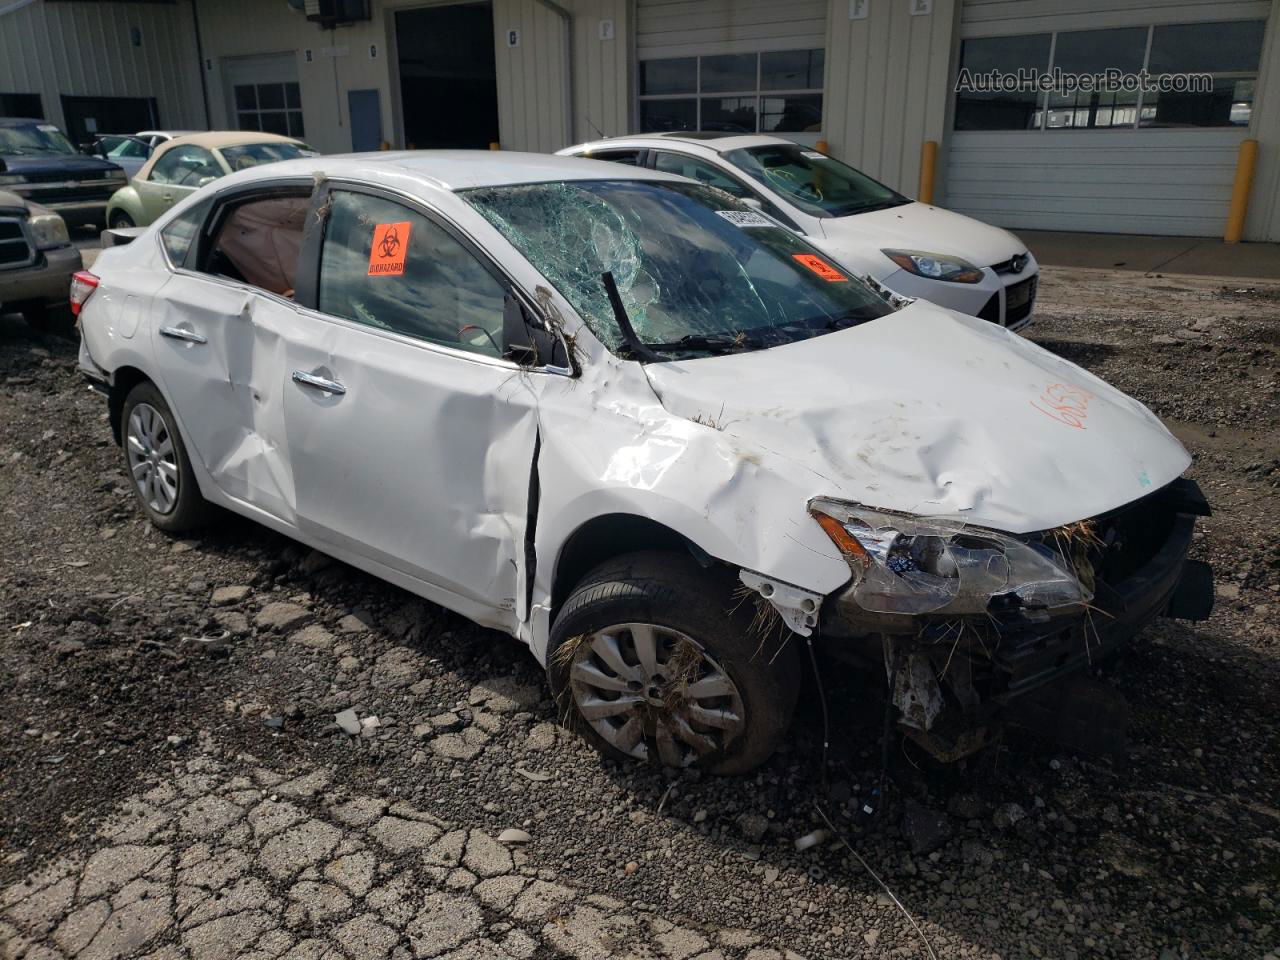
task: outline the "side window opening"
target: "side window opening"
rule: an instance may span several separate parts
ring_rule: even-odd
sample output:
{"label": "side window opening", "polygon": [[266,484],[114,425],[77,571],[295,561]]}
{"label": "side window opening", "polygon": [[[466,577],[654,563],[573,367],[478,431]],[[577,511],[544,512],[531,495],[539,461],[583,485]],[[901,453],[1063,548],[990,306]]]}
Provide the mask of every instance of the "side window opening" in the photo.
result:
{"label": "side window opening", "polygon": [[640,150],[634,149],[632,150],[617,150],[595,151],[583,155],[584,158],[618,163],[626,165],[639,166]]}
{"label": "side window opening", "polygon": [[208,199],[196,204],[183,213],[175,217],[161,230],[161,241],[171,263],[175,268],[184,266],[193,243],[207,217],[212,205],[212,199]]}
{"label": "side window opening", "polygon": [[321,252],[318,309],[327,314],[432,343],[494,357],[502,357],[505,286],[459,241],[429,218],[397,202],[356,192],[334,191]]}
{"label": "side window opening", "polygon": [[654,166],[658,171],[684,176],[706,185],[718,188],[738,198],[748,198],[755,195],[735,178],[722,172],[713,165],[702,160],[678,154],[662,151],[654,153],[655,159]]}
{"label": "side window opening", "polygon": [[205,256],[202,272],[249,284],[276,295],[290,299],[294,298],[296,273],[310,201],[310,191],[288,194],[275,193],[229,204],[220,215]]}

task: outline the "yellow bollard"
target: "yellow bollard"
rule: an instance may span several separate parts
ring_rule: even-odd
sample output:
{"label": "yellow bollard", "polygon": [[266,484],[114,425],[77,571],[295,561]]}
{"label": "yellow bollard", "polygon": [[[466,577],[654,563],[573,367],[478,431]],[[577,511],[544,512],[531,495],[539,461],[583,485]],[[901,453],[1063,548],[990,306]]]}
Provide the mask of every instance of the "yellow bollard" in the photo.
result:
{"label": "yellow bollard", "polygon": [[499,142],[495,141],[490,143],[488,148],[492,151],[496,151],[500,150],[500,146]]}
{"label": "yellow bollard", "polygon": [[929,204],[933,202],[938,145],[937,141],[927,140],[922,145],[922,152],[919,189],[917,199],[922,203]]}
{"label": "yellow bollard", "polygon": [[1238,154],[1237,166],[1224,236],[1224,242],[1230,245],[1241,241],[1247,214],[1249,196],[1258,152],[1258,141],[1254,139],[1246,139],[1241,142]]}

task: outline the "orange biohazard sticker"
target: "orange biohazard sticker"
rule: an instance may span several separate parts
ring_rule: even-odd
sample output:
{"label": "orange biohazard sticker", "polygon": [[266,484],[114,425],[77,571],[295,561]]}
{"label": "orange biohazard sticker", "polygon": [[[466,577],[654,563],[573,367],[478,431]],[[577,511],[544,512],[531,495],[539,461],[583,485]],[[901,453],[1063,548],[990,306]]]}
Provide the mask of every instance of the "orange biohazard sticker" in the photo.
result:
{"label": "orange biohazard sticker", "polygon": [[368,267],[368,276],[403,276],[410,235],[411,222],[403,222],[375,225]]}
{"label": "orange biohazard sticker", "polygon": [[825,281],[833,283],[841,283],[848,282],[848,278],[817,256],[809,254],[793,254],[793,259],[800,263]]}

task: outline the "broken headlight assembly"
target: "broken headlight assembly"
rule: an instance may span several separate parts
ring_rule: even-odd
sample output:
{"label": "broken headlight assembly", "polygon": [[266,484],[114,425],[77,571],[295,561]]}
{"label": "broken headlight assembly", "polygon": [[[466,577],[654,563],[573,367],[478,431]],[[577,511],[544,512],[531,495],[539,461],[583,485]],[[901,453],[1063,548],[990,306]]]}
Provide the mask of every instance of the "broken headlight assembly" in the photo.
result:
{"label": "broken headlight assembly", "polygon": [[976,615],[988,613],[996,599],[998,609],[1018,609],[1037,617],[1087,604],[1093,595],[1077,575],[1070,560],[1049,546],[953,521],[929,519],[871,510],[856,504],[820,499],[810,502],[810,512],[844,556],[854,575],[852,599],[870,613],[911,615]]}

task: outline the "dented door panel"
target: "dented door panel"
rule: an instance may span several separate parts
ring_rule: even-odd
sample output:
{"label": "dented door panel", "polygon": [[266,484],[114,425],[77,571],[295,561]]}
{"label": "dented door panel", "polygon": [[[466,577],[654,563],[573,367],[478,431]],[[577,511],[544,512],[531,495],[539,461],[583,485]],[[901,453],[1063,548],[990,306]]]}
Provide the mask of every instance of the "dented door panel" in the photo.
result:
{"label": "dented door panel", "polygon": [[[515,632],[529,485],[537,427],[534,383],[510,364],[488,361],[311,313],[305,328],[287,344],[283,374],[289,450],[297,486],[299,530],[314,541],[351,551],[478,605],[481,623]],[[296,372],[340,387],[341,394],[293,377]]]}
{"label": "dented door panel", "polygon": [[244,286],[184,273],[174,274],[155,303],[152,319],[152,339],[164,385],[181,423],[191,454],[199,459],[212,482],[224,495],[251,504],[288,523],[295,521],[293,477],[284,442],[283,392],[278,376],[283,364],[282,329],[296,321],[296,307]]}

